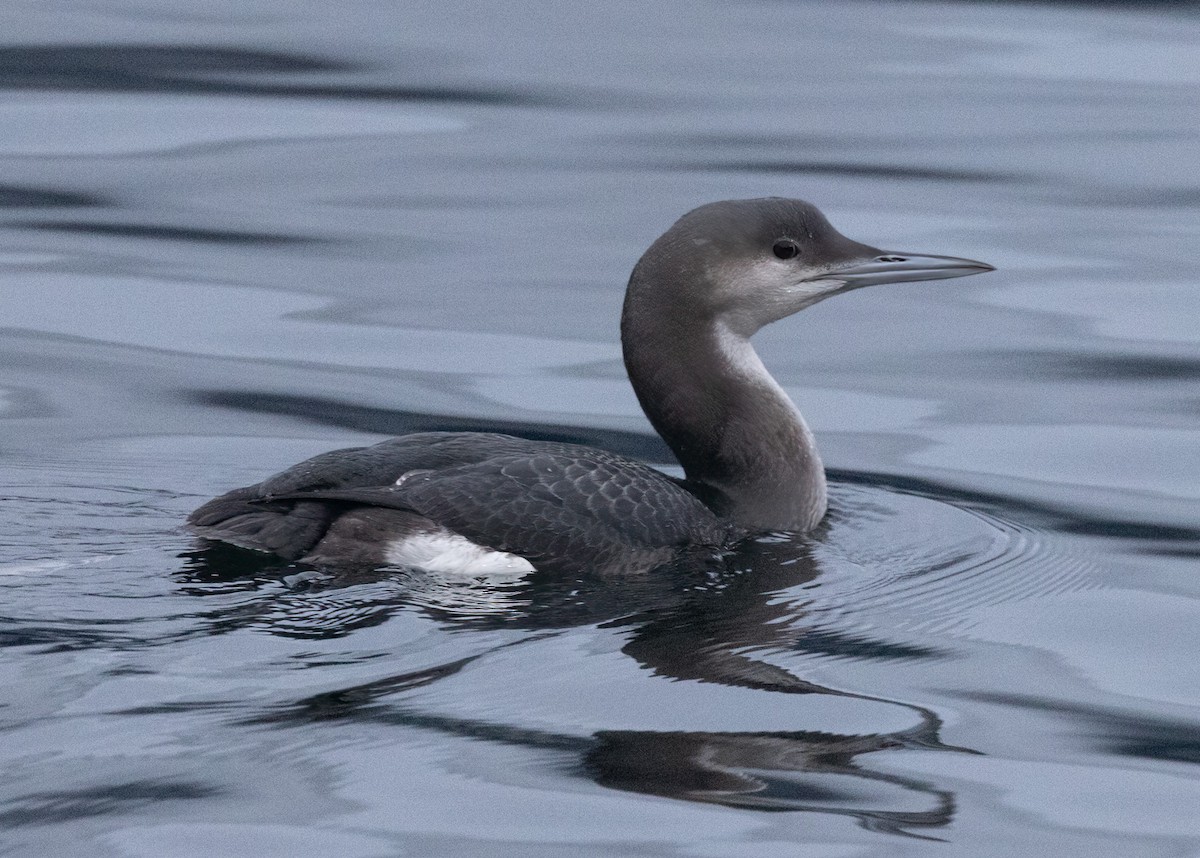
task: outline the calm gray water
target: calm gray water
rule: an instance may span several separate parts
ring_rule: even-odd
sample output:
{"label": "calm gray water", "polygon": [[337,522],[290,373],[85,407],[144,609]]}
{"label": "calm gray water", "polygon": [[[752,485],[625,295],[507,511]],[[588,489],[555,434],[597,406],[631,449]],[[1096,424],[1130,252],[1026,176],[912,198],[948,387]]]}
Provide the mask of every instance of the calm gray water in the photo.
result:
{"label": "calm gray water", "polygon": [[[0,14],[0,736],[0,854],[68,856],[531,856],[1200,855],[1200,290],[1200,16],[1194,7],[897,3],[411,4],[10,0]],[[683,211],[711,199],[795,195],[816,202],[847,235],[887,248],[983,258],[1000,269],[987,277],[855,291],[762,332],[759,350],[816,429],[835,484],[830,527],[809,541],[763,540],[703,580],[664,574],[632,582],[447,583],[403,569],[339,580],[267,560],[201,552],[179,525],[202,499],[320,451],[423,428],[484,428],[585,440],[669,465],[624,380],[615,330],[625,278],[642,249]]]}

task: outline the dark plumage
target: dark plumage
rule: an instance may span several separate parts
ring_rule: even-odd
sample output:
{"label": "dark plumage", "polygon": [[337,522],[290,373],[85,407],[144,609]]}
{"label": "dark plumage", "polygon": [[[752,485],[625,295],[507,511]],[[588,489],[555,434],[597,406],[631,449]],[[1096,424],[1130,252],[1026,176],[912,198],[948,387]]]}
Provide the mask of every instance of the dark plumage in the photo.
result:
{"label": "dark plumage", "polygon": [[645,465],[609,452],[577,445],[535,441],[490,433],[416,433],[366,447],[332,451],[293,466],[259,484],[218,497],[196,510],[189,519],[192,529],[202,535],[296,559],[311,553],[327,534],[332,523],[354,507],[363,506],[416,513],[415,527],[422,518],[488,547],[559,567],[569,558],[584,558],[602,567],[617,565],[630,553],[656,555],[686,545],[722,546],[740,533],[736,527],[718,517],[677,481]]}
{"label": "dark plumage", "polygon": [[[808,531],[826,511],[824,472],[811,435],[794,406],[762,366],[748,339],[759,328],[836,293],[876,283],[962,276],[991,269],[984,264],[955,258],[886,253],[842,237],[813,206],[798,200],[772,199],[719,202],[690,212],[649,248],[631,275],[622,320],[622,340],[628,373],[646,413],[683,464],[688,480],[676,480],[641,463],[599,449],[485,433],[421,433],[319,455],[247,488],[236,489],[203,505],[189,517],[189,526],[199,535],[293,559],[330,564],[428,563],[439,567],[481,548],[513,556],[515,569],[637,571],[657,566],[685,548],[718,549],[749,533],[766,530]],[[434,558],[423,562],[404,547],[415,545]]]}

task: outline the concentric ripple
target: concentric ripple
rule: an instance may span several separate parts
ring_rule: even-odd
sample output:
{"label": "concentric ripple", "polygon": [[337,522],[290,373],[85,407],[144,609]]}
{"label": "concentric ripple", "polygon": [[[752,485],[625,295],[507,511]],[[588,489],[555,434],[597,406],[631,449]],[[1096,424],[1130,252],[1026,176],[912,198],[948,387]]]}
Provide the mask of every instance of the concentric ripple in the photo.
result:
{"label": "concentric ripple", "polygon": [[1046,598],[1061,593],[1095,587],[1095,563],[1072,541],[1005,516],[1005,510],[965,503],[959,500],[907,493],[877,486],[843,483],[834,486],[828,528],[813,550],[821,571],[819,585],[806,590],[809,611],[820,613],[828,621],[868,622],[885,616],[888,627],[910,631],[954,634],[968,630],[977,611],[999,603]]}

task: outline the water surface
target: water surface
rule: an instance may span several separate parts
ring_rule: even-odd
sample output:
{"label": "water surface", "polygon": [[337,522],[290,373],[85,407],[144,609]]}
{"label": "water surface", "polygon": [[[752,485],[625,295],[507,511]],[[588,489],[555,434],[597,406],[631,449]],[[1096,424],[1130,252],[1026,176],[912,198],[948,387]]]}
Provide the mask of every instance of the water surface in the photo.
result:
{"label": "water surface", "polygon": [[[2,654],[0,847],[17,855],[927,855],[1187,855],[1199,853],[1200,531],[1200,308],[1192,255],[1200,235],[1200,20],[1192,7],[898,3],[594,4],[583,8],[460,3],[431,8],[220,3],[191,11],[156,0],[110,8],[78,2],[8,4],[0,53],[0,566]],[[987,277],[856,291],[762,332],[759,351],[815,427],[834,485],[830,523],[809,541],[763,538],[701,575],[668,570],[640,581],[446,582],[409,569],[337,576],[235,552],[202,552],[179,525],[201,500],[318,452],[417,429],[490,429],[593,443],[670,467],[624,379],[615,329],[625,278],[641,250],[686,209],[712,199],[773,194],[811,199],[849,236],[887,248],[983,258],[1000,269]]]}

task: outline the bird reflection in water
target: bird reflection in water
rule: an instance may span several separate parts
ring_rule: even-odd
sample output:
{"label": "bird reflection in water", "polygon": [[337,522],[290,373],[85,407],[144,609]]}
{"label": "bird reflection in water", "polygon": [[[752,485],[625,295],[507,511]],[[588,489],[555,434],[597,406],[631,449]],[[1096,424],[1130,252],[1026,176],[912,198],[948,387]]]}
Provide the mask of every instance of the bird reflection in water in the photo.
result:
{"label": "bird reflection in water", "polygon": [[621,577],[536,573],[512,582],[452,581],[408,570],[307,570],[225,545],[201,541],[178,576],[184,588],[198,596],[287,578],[290,591],[211,618],[212,634],[251,625],[294,638],[329,638],[384,621],[396,611],[416,608],[451,629],[523,629],[531,635],[499,646],[512,647],[569,628],[589,625],[626,630],[624,653],[658,676],[785,694],[821,694],[901,706],[913,712],[912,726],[888,732],[862,734],[809,731],[736,732],[604,730],[582,737],[418,710],[404,699],[403,693],[453,675],[472,662],[497,651],[496,645],[456,661],[299,699],[250,716],[251,722],[281,725],[344,720],[385,723],[564,753],[574,768],[602,786],[630,792],[765,811],[797,811],[850,816],[868,829],[933,839],[932,830],[948,825],[955,814],[953,793],[931,783],[870,768],[866,759],[871,753],[912,749],[977,753],[941,742],[939,716],[924,707],[821,686],[756,656],[769,653],[843,656],[865,660],[910,660],[942,657],[937,650],[806,625],[803,609],[780,593],[813,583],[821,571],[808,541],[762,536],[728,553],[684,555],[649,574]]}

